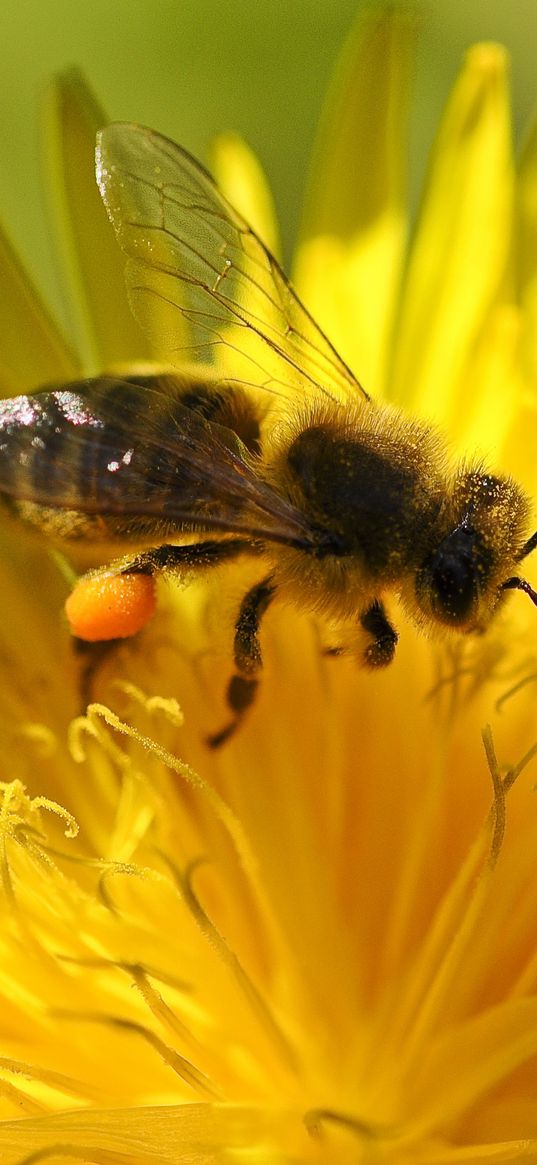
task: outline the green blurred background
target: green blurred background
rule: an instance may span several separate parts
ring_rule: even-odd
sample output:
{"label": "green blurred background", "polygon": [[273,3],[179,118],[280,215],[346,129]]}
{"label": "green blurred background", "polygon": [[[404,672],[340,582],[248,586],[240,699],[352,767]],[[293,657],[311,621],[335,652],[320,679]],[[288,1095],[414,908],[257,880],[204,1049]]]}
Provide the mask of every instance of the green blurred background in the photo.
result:
{"label": "green blurred background", "polygon": [[[362,5],[354,0],[178,0],[3,0],[0,10],[0,44],[2,48],[0,123],[0,216],[49,301],[58,309],[61,303],[46,224],[45,199],[41,181],[41,112],[50,76],[76,64],[85,72],[110,118],[140,121],[170,135],[200,157],[206,156],[208,143],[216,131],[237,129],[259,153],[275,192],[287,257],[297,226],[310,149],[323,96],[337,55]],[[537,101],[536,55],[537,31],[537,0],[432,0],[411,5],[422,13],[411,162],[416,187],[439,112],[466,46],[479,39],[500,39],[513,53],[514,108],[517,127],[525,125]]]}

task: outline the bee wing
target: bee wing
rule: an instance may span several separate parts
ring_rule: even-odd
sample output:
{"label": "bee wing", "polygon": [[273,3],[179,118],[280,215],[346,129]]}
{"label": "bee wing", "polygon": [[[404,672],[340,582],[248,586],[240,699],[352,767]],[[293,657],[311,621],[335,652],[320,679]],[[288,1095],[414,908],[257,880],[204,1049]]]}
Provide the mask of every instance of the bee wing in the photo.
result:
{"label": "bee wing", "polygon": [[232,430],[208,421],[187,407],[167,388],[122,382],[112,377],[77,383],[58,390],[0,401],[0,492],[20,502],[112,520],[102,528],[102,537],[148,534],[161,538],[185,531],[245,532],[250,536],[311,549],[318,542],[305,517],[257,475],[255,461]]}
{"label": "bee wing", "polygon": [[312,391],[340,402],[369,398],[294,292],[275,258],[238,212],[228,203],[204,168],[185,151],[159,134],[134,124],[116,123],[99,132],[97,146],[97,181],[120,245],[129,258],[126,275],[133,311],[142,324],[156,335],[161,355],[166,354],[173,363],[209,365],[227,380],[236,379],[296,400],[297,391]]}

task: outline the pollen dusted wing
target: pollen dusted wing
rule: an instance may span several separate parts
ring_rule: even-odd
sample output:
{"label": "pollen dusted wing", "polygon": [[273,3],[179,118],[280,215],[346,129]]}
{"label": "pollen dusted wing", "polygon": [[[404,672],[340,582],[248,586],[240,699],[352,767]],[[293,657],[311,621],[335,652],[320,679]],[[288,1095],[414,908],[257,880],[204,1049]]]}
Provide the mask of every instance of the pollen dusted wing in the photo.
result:
{"label": "pollen dusted wing", "polygon": [[129,257],[126,275],[133,310],[144,326],[156,333],[158,348],[177,365],[194,364],[212,365],[224,378],[242,380],[274,394],[296,400],[297,393],[310,392],[339,402],[370,399],[292,290],[280,266],[239,213],[225,199],[208,173],[187,153],[166,138],[137,125],[118,123],[105,128],[97,137],[97,176],[101,193],[121,247]]}
{"label": "pollen dusted wing", "polygon": [[0,401],[0,491],[17,501],[104,518],[102,537],[148,534],[157,537],[183,530],[237,532],[311,549],[312,541],[305,518],[258,477],[240,440],[230,429],[209,422],[185,406],[168,390],[105,377],[97,381],[73,383],[55,391]]}

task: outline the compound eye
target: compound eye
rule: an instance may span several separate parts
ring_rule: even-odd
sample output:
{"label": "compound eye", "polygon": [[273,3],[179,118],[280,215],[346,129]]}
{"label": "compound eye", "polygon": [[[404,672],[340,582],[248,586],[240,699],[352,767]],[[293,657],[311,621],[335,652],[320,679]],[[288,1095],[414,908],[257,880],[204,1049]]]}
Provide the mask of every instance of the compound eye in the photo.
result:
{"label": "compound eye", "polygon": [[436,564],[431,573],[431,605],[435,617],[441,621],[456,626],[468,622],[471,617],[478,598],[474,565],[471,561],[463,562],[448,558]]}
{"label": "compound eye", "polygon": [[421,608],[433,615],[439,622],[455,627],[471,623],[477,607],[479,596],[479,572],[472,532],[459,528],[451,534],[429,558],[418,572],[416,580],[416,592]]}

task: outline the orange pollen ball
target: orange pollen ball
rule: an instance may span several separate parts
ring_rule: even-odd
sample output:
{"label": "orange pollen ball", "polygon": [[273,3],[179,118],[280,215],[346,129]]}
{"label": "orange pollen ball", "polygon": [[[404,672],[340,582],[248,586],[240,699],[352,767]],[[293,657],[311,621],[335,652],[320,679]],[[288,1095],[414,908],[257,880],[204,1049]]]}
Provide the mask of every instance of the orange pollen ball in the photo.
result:
{"label": "orange pollen ball", "polygon": [[94,642],[130,637],[140,630],[152,616],[156,605],[155,580],[151,575],[141,574],[104,574],[81,578],[65,603],[65,611],[72,634],[81,639]]}

